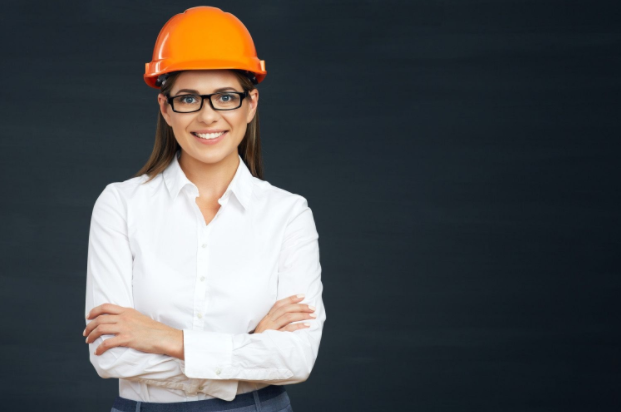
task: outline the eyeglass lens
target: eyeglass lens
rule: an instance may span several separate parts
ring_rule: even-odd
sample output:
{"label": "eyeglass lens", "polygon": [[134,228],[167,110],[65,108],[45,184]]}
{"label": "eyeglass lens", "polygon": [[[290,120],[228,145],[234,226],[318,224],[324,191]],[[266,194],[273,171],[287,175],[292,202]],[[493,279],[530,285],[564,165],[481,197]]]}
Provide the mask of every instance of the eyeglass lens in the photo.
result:
{"label": "eyeglass lens", "polygon": [[[211,101],[215,109],[228,110],[238,108],[241,104],[241,96],[234,93],[219,93],[211,96]],[[188,94],[187,95],[177,96],[173,98],[174,110],[181,112],[190,112],[199,110],[201,106],[201,99],[200,95]]]}

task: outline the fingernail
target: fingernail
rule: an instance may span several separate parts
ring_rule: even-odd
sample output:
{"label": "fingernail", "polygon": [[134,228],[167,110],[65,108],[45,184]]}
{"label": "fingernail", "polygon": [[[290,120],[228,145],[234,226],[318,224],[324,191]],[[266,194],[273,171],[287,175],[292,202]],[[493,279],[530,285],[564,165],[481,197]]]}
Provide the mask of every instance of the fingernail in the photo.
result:
{"label": "fingernail", "polygon": [[309,309],[314,310],[316,309],[315,306],[311,305],[308,305]]}
{"label": "fingernail", "polygon": [[85,340],[86,343],[88,343],[88,336]]}
{"label": "fingernail", "polygon": [[312,326],[309,324],[311,323],[304,322],[304,325],[308,327]]}
{"label": "fingernail", "polygon": [[302,294],[298,294],[297,296],[298,298],[302,298],[306,295]]}
{"label": "fingernail", "polygon": [[310,313],[309,316],[313,317],[317,317],[318,316],[314,313]]}
{"label": "fingernail", "polygon": [[87,336],[85,335],[86,331],[86,328],[83,332],[83,336]]}

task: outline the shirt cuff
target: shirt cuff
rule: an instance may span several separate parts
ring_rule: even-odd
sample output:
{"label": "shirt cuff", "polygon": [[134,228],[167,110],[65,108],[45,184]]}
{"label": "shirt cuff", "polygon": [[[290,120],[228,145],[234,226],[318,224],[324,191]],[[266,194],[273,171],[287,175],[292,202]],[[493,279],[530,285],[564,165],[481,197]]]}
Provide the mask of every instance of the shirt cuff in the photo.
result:
{"label": "shirt cuff", "polygon": [[[286,367],[278,368],[279,365],[286,366],[284,362],[279,364],[277,358],[285,355],[277,351],[278,343],[271,340],[276,337],[285,338],[295,338],[288,332],[280,332],[272,330],[268,330],[259,335],[239,334],[232,334],[208,331],[192,330],[184,330],[184,360],[181,364],[183,373],[189,378],[224,381],[246,380],[257,381],[264,381],[290,379],[294,373]],[[286,347],[292,343],[283,342]],[[243,353],[243,348],[250,352]],[[268,363],[272,362],[272,368]],[[270,337],[270,332],[274,335]]]}
{"label": "shirt cuff", "polygon": [[182,365],[185,375],[190,378],[205,379],[227,379],[221,374],[225,369],[230,367],[232,363],[233,335],[225,333],[184,329],[184,361]]}

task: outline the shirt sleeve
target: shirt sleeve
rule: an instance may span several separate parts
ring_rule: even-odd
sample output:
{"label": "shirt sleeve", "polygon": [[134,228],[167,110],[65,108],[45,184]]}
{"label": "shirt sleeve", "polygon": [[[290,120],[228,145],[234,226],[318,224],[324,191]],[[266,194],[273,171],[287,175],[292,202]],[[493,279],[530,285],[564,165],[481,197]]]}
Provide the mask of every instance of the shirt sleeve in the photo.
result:
{"label": "shirt sleeve", "polygon": [[[133,259],[128,239],[126,215],[117,191],[112,184],[108,184],[96,201],[91,216],[87,263],[87,272],[85,320],[91,309],[104,303],[110,303],[126,307],[134,307],[132,284]],[[99,355],[94,354],[95,350],[105,340],[116,335],[102,335],[89,345],[90,361],[101,378],[114,378],[145,382],[154,385],[183,390],[192,394],[205,382],[189,378],[183,374],[183,361],[168,355],[147,353],[126,347],[114,347]],[[86,320],[86,325],[94,320]]]}
{"label": "shirt sleeve", "polygon": [[319,260],[318,236],[312,212],[308,206],[306,199],[298,195],[297,203],[287,225],[279,256],[278,271],[278,287],[277,300],[299,293],[305,293],[305,298],[301,303],[313,304],[316,308],[317,319],[304,320],[312,325],[292,332],[287,331],[267,330],[257,334],[236,334],[186,329],[184,331],[184,370],[187,377],[217,380],[233,379],[251,381],[262,381],[280,385],[300,383],[308,379],[317,357],[326,314],[322,298],[321,266]]}

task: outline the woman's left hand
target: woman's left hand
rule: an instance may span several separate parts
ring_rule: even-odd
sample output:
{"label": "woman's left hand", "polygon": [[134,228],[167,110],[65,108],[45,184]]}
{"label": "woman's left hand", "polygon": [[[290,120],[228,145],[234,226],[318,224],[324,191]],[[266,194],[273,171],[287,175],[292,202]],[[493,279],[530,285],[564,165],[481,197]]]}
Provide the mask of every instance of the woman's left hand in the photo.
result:
{"label": "woman's left hand", "polygon": [[109,303],[105,303],[92,309],[86,319],[95,319],[87,324],[83,336],[87,336],[86,343],[92,343],[102,335],[117,335],[104,341],[95,349],[95,355],[100,355],[109,349],[118,346],[131,348],[148,353],[173,355],[178,350],[177,346],[182,345],[182,330],[175,329],[162,323],[158,322],[134,309]]}

